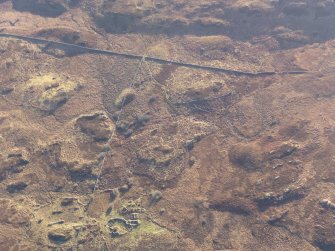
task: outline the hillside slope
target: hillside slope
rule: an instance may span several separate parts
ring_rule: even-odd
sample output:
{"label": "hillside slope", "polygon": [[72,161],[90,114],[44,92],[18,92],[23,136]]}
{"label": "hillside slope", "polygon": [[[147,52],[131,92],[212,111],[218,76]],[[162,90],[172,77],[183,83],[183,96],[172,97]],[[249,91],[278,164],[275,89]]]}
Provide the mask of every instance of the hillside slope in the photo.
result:
{"label": "hillside slope", "polygon": [[[334,170],[335,132],[334,110],[335,80],[335,3],[331,1],[207,0],[199,1],[173,0],[90,0],[0,0],[0,245],[0,250],[132,250],[136,251],[175,250],[294,251],[335,250],[335,196],[335,174]],[[11,34],[44,39],[44,42],[1,35]],[[110,55],[102,50],[112,51],[123,55]],[[85,46],[102,51],[85,50]],[[149,57],[163,60],[150,61]]]}

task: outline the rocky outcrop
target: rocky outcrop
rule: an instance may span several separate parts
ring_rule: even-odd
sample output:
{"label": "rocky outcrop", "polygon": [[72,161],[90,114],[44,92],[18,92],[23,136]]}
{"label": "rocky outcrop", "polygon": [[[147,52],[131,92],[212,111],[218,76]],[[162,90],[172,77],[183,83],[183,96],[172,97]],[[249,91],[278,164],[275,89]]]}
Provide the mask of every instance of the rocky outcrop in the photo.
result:
{"label": "rocky outcrop", "polygon": [[112,128],[110,122],[108,118],[105,114],[101,112],[98,112],[93,114],[87,115],[83,115],[76,119],[76,126],[81,132],[90,137],[95,141],[100,142],[104,142],[108,141],[112,133]]}
{"label": "rocky outcrop", "polygon": [[202,122],[189,120],[188,121],[181,119],[169,125],[159,125],[159,127],[151,128],[150,127],[146,128],[144,132],[131,138],[130,145],[138,145],[135,151],[134,159],[132,160],[133,172],[138,175],[150,177],[152,179],[160,186],[165,184],[171,182],[180,175],[184,168],[182,164],[184,160],[186,151],[191,151],[201,139],[213,132],[216,128]]}
{"label": "rocky outcrop", "polygon": [[152,33],[209,35],[212,34],[224,34],[239,40],[244,40],[256,36],[273,35],[278,41],[283,48],[295,47],[302,44],[311,43],[318,41],[323,41],[335,35],[334,31],[333,33],[328,31],[335,19],[334,11],[335,7],[334,3],[330,1],[269,1],[261,0],[252,2],[246,1],[230,1],[224,2],[218,1],[210,2],[204,1],[198,5],[192,4],[188,4],[183,1],[174,0],[167,4],[160,1],[145,1],[137,2],[127,1],[125,4],[124,1],[106,1],[98,7],[98,11],[95,15],[96,23],[107,31],[113,33],[141,32]]}
{"label": "rocky outcrop", "polygon": [[10,153],[6,156],[1,156],[0,161],[0,181],[6,178],[8,174],[13,174],[22,172],[25,167],[29,164],[29,161],[27,160],[27,156],[23,156],[26,154],[17,151],[13,151],[15,152]]}
{"label": "rocky outcrop", "polygon": [[38,108],[42,111],[49,113],[53,113],[67,102],[72,95],[82,87],[81,85],[72,81],[67,78],[54,74],[48,74],[41,76],[36,76],[32,77],[29,81],[21,86],[17,91],[20,92],[25,102],[29,103],[34,107]]}

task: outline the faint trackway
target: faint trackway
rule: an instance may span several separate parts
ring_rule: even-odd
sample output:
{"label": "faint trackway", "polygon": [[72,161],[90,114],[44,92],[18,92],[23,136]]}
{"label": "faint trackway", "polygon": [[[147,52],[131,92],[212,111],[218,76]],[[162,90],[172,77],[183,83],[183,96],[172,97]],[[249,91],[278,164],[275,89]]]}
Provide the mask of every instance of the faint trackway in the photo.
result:
{"label": "faint trackway", "polygon": [[15,34],[4,33],[0,33],[0,37],[11,38],[19,39],[28,41],[34,43],[53,44],[66,47],[70,47],[75,48],[86,53],[97,54],[102,54],[122,57],[130,59],[142,60],[144,57],[147,62],[154,62],[160,64],[167,64],[185,67],[210,71],[217,72],[222,72],[226,74],[234,75],[239,76],[247,76],[254,77],[276,75],[295,75],[309,73],[309,71],[279,71],[281,72],[273,71],[249,72],[247,71],[235,70],[218,67],[212,66],[202,65],[191,63],[164,59],[142,55],[138,55],[134,54],[118,52],[87,47],[69,43],[54,41],[46,39]]}

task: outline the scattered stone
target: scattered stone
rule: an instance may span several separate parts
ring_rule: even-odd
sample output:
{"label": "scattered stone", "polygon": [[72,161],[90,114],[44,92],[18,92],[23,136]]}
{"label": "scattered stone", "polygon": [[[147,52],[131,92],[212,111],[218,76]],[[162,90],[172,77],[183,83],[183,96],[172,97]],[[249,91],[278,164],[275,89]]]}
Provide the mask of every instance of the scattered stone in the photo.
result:
{"label": "scattered stone", "polygon": [[119,237],[124,235],[128,233],[128,230],[119,226],[109,226],[109,228],[111,232],[112,237]]}
{"label": "scattered stone", "polygon": [[294,159],[296,160],[292,160],[288,161],[288,164],[295,165],[301,165],[303,162],[300,160]]}
{"label": "scattered stone", "polygon": [[140,204],[138,201],[129,201],[129,202],[122,206],[121,210],[120,211],[121,214],[125,215],[133,213],[141,213],[145,212],[145,210]]}
{"label": "scattered stone", "polygon": [[120,214],[124,216],[124,218],[122,217],[117,217],[110,219],[107,223],[108,226],[111,232],[112,237],[118,237],[126,234],[141,224],[140,218],[140,214],[144,212],[145,211],[143,207],[142,208],[138,201],[129,201],[129,202],[122,206],[122,207],[119,211]]}
{"label": "scattered stone", "polygon": [[271,192],[267,193],[262,197],[255,199],[255,201],[260,209],[263,211],[267,209],[268,207],[280,205],[288,203],[292,201],[299,200],[305,197],[306,196],[306,192],[304,188],[300,187],[300,188],[287,189],[281,194],[275,194]]}
{"label": "scattered stone", "polygon": [[272,167],[272,169],[275,169],[279,167],[282,167],[284,165],[281,163],[279,164],[277,164]]}

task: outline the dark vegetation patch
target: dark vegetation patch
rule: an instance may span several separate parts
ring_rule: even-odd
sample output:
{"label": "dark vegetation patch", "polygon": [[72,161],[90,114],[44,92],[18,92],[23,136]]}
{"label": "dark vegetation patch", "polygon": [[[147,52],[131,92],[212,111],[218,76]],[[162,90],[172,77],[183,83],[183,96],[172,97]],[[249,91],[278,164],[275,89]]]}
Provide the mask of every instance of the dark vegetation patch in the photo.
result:
{"label": "dark vegetation patch", "polygon": [[252,203],[245,200],[242,200],[238,198],[234,198],[236,199],[231,199],[223,201],[215,202],[213,202],[209,204],[209,208],[216,211],[225,212],[229,212],[234,214],[243,215],[247,216],[252,214],[254,209],[251,204]]}
{"label": "dark vegetation patch", "polygon": [[67,11],[66,5],[66,1],[60,0],[12,0],[14,9],[18,10],[19,11],[26,11],[35,14],[47,17],[57,17]]}
{"label": "dark vegetation patch", "polygon": [[20,153],[11,153],[7,155],[7,157],[0,158],[0,181],[5,179],[6,178],[8,174],[13,174],[22,172],[25,167],[25,166],[29,164],[29,161]]}
{"label": "dark vegetation patch", "polygon": [[71,29],[61,28],[53,28],[49,29],[45,29],[39,30],[33,35],[47,39],[53,40],[59,40],[62,42],[79,45],[80,46],[82,46],[90,47],[95,46],[90,44],[90,41],[85,41],[85,35],[77,31]]}
{"label": "dark vegetation patch", "polygon": [[0,89],[0,94],[3,95],[7,95],[13,92],[14,90],[14,88],[12,87],[3,87],[1,88]]}
{"label": "dark vegetation patch", "polygon": [[[147,114],[137,114],[139,115],[135,115],[132,119],[132,121],[121,120],[117,122],[116,127],[116,129],[118,133],[127,137],[131,136],[132,134],[146,125],[150,120],[150,116]],[[117,118],[116,118],[113,116],[114,121],[116,121]]]}
{"label": "dark vegetation patch", "polygon": [[162,67],[161,71],[156,75],[155,76],[155,80],[156,80],[161,84],[165,84],[165,82],[169,79],[171,75],[178,67],[174,65],[170,65],[164,64]]}
{"label": "dark vegetation patch", "polygon": [[261,168],[262,164],[263,157],[263,153],[261,149],[258,145],[254,144],[246,144],[240,143],[240,144],[233,146],[229,151],[229,158],[230,162],[239,167],[246,170],[255,170]]}
{"label": "dark vegetation patch", "polygon": [[21,191],[25,189],[28,185],[27,183],[20,181],[19,182],[13,183],[7,186],[6,190],[10,193],[16,193]]}
{"label": "dark vegetation patch", "polygon": [[49,240],[59,245],[64,243],[68,241],[71,237],[72,236],[61,233],[53,232],[49,232],[48,235]]}
{"label": "dark vegetation patch", "polygon": [[327,210],[323,211],[319,211],[321,212],[315,216],[315,220],[317,223],[313,228],[313,232],[312,243],[316,246],[323,251],[331,251],[335,250],[335,229],[332,222],[333,220],[333,213]]}
{"label": "dark vegetation patch", "polygon": [[295,124],[294,124],[282,127],[279,131],[279,135],[284,139],[282,140],[287,140],[292,139],[300,141],[305,141],[308,137],[308,132],[306,131],[308,123],[309,125],[308,121],[299,121]]}
{"label": "dark vegetation patch", "polygon": [[84,164],[80,164],[74,165],[69,168],[69,172],[70,176],[73,181],[96,180],[96,175],[92,174],[92,170],[98,165],[95,163],[86,163]]}

